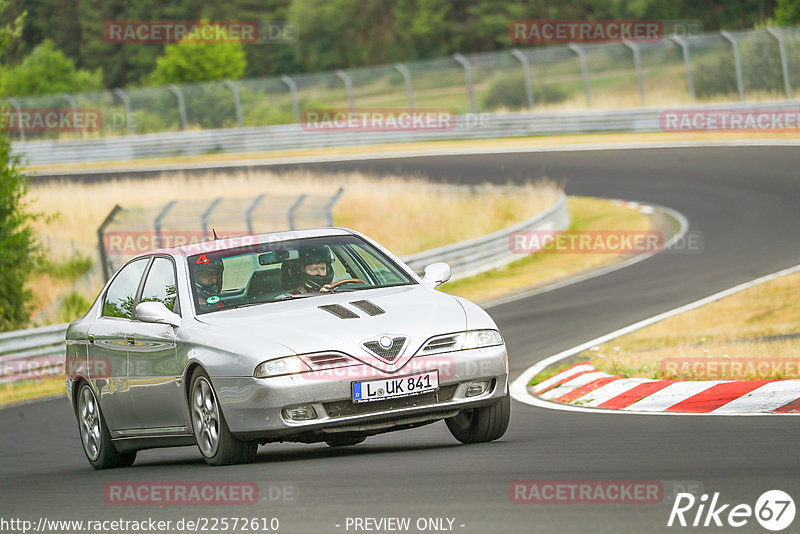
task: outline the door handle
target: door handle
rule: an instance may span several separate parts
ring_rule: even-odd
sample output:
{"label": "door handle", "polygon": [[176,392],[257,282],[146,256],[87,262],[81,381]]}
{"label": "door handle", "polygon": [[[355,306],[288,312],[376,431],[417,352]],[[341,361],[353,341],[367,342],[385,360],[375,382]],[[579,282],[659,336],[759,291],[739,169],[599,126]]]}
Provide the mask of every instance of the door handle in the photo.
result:
{"label": "door handle", "polygon": [[135,340],[134,337],[130,335],[125,337],[126,340],[128,345],[132,346],[135,344]]}
{"label": "door handle", "polygon": [[89,334],[87,337],[87,339],[88,343],[93,344],[94,342],[94,335]]}

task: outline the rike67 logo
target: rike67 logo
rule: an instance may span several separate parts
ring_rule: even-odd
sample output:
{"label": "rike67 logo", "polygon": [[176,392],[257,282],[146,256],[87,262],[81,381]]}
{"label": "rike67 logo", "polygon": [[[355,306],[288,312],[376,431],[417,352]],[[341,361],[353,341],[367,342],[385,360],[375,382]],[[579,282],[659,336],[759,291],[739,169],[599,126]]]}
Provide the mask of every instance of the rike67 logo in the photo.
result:
{"label": "rike67 logo", "polygon": [[709,501],[709,495],[704,493],[698,499],[692,493],[679,493],[676,497],[667,523],[668,527],[674,526],[711,527],[709,526],[738,528],[750,524],[753,518],[764,528],[771,531],[782,531],[792,524],[795,516],[795,504],[791,496],[780,490],[768,490],[760,496],[753,507],[748,504],[736,504],[722,503],[719,498],[719,492],[715,492]]}

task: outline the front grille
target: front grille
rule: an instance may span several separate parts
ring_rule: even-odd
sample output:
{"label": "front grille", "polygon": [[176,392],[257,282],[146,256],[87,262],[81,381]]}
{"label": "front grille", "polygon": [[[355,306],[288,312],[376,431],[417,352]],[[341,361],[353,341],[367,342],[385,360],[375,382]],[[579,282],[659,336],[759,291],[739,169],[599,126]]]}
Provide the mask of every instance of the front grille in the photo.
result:
{"label": "front grille", "polygon": [[426,406],[452,400],[458,384],[441,386],[439,390],[418,395],[372,402],[354,403],[351,400],[323,403],[323,407],[331,418],[361,415],[405,408]]}
{"label": "front grille", "polygon": [[457,335],[449,335],[435,338],[431,340],[427,343],[423,349],[423,351],[429,351],[437,349],[447,348],[455,346],[457,342]]}
{"label": "front grille", "polygon": [[392,347],[385,349],[376,341],[370,341],[362,344],[370,351],[381,358],[389,362],[393,362],[400,353],[405,343],[406,339],[405,337],[396,337],[392,339]]}

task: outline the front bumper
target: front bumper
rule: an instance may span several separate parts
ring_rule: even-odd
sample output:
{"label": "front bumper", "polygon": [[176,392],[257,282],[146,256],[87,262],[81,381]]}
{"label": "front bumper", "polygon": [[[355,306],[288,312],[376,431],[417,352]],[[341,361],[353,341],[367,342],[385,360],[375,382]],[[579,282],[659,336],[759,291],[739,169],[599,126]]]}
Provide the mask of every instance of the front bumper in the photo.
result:
{"label": "front bumper", "polygon": [[[313,441],[313,435],[333,437],[346,433],[374,434],[405,426],[414,426],[454,415],[463,410],[494,404],[507,395],[508,363],[505,345],[484,348],[441,353],[427,356],[415,356],[403,368],[392,374],[384,373],[364,364],[315,373],[307,373],[263,379],[248,377],[217,377],[212,380],[223,414],[232,433],[242,439],[257,439],[267,441],[291,440],[297,436],[302,441]],[[405,376],[433,369],[439,370],[439,388],[436,392],[365,403],[352,403],[351,385],[353,381]],[[317,415],[316,419],[305,421],[287,420],[282,413],[284,408],[312,404]],[[466,390],[469,382],[488,381],[490,388],[479,396],[467,397]]]}

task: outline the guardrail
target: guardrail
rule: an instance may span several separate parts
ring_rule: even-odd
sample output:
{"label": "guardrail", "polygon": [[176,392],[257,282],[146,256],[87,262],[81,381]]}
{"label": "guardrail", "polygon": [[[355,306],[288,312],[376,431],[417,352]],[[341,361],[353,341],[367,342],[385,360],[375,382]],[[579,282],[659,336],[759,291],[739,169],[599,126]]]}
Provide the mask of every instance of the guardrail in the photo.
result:
{"label": "guardrail", "polygon": [[[453,280],[470,276],[509,264],[521,256],[510,252],[509,237],[513,232],[528,230],[559,231],[567,229],[570,221],[565,195],[562,195],[553,206],[529,219],[507,228],[484,236],[403,257],[404,261],[419,275],[427,264],[441,261],[449,262],[454,271]],[[57,375],[64,373],[65,357],[65,336],[68,323],[9,332],[0,334],[0,383]]]}
{"label": "guardrail", "polygon": [[11,382],[18,380],[58,375],[64,373],[65,357],[65,335],[68,323],[8,332],[0,334],[0,383]]}
{"label": "guardrail", "polygon": [[13,153],[19,155],[31,165],[110,161],[129,161],[159,157],[194,156],[215,153],[254,153],[279,150],[316,148],[426,141],[591,133],[655,132],[664,130],[660,122],[662,110],[675,109],[698,111],[777,110],[798,112],[800,105],[795,99],[769,102],[756,102],[679,106],[672,108],[650,108],[545,112],[495,113],[457,116],[452,130],[352,131],[331,129],[307,130],[296,124],[286,125],[121,136],[87,140],[14,142]]}

